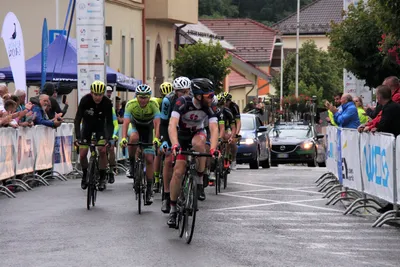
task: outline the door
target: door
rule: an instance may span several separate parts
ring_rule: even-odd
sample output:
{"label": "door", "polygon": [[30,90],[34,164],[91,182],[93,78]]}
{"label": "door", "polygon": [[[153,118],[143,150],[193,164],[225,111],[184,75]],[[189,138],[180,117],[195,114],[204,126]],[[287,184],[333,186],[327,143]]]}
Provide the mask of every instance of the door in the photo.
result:
{"label": "door", "polygon": [[154,75],[155,73],[154,82],[154,87],[153,89],[155,93],[154,95],[157,97],[161,97],[160,91],[159,89],[160,85],[164,82],[163,72],[162,53],[161,48],[159,44],[157,44],[155,59],[155,68]]}

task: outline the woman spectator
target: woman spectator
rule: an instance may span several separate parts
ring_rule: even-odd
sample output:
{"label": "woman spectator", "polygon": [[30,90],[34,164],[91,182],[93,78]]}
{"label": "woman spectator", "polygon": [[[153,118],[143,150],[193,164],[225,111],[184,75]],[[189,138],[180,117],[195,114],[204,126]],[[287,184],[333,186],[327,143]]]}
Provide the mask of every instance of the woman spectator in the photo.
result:
{"label": "woman spectator", "polygon": [[361,97],[360,97],[357,96],[353,98],[353,102],[354,102],[357,108],[359,119],[361,124],[364,124],[368,122],[368,117],[365,112],[363,102]]}

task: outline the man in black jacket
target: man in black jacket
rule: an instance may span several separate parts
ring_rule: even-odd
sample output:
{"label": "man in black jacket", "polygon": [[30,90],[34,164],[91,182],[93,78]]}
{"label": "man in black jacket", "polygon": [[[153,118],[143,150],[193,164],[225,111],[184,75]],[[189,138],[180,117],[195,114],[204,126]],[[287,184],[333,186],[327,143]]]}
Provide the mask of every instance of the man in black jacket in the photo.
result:
{"label": "man in black jacket", "polygon": [[382,113],[380,121],[375,129],[371,129],[372,132],[376,131],[381,132],[392,133],[396,138],[400,133],[400,104],[392,101],[392,95],[391,90],[388,86],[382,85],[377,88],[376,92],[377,100],[382,108]]}
{"label": "man in black jacket", "polygon": [[62,118],[67,112],[68,108],[68,104],[65,104],[64,108],[62,111],[57,101],[53,96],[56,91],[55,86],[54,84],[50,82],[46,82],[43,87],[42,92],[42,94],[45,94],[49,96],[50,98],[51,106],[49,111],[47,112],[49,119],[53,119],[55,117],[55,113],[56,114],[62,113]]}

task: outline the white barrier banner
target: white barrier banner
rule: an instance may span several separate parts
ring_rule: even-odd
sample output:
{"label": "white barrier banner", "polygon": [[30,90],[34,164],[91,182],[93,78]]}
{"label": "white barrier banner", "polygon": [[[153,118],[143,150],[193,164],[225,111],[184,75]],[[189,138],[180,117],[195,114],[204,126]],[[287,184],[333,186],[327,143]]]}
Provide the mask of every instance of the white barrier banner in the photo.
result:
{"label": "white barrier banner", "polygon": [[73,171],[72,160],[72,155],[73,133],[74,125],[71,123],[67,124],[62,124],[57,130],[55,135],[54,150],[54,170],[61,174],[65,174],[69,173]]}
{"label": "white barrier banner", "polygon": [[394,136],[375,134],[366,134],[361,134],[360,144],[361,166],[365,193],[372,195],[390,202],[394,201],[394,179],[395,175],[394,170],[394,150],[395,140]]}
{"label": "white barrier banner", "polygon": [[35,138],[34,142],[36,155],[37,155],[35,169],[36,171],[41,170],[48,169],[52,168],[53,164],[53,155],[55,140],[55,130],[49,127],[43,126],[36,126]]}
{"label": "white barrier banner", "polygon": [[359,135],[358,130],[348,129],[341,129],[341,146],[342,166],[342,170],[343,186],[360,191],[361,192],[363,190],[362,185],[361,171],[360,164]]}
{"label": "white barrier banner", "polygon": [[116,160],[120,160],[127,159],[128,157],[128,150],[126,147],[125,152],[125,157],[123,154],[123,150],[119,145],[120,140],[122,140],[122,125],[119,125],[119,129],[118,134],[119,138],[117,143],[116,144],[117,149]]}
{"label": "white barrier banner", "polygon": [[16,130],[12,128],[0,128],[0,181],[15,176],[15,160],[14,153],[15,153],[14,149],[16,146]]}
{"label": "white barrier banner", "polygon": [[16,174],[18,175],[33,172],[34,168],[35,153],[34,150],[34,142],[35,128],[21,127],[18,129],[17,146],[17,159]]}
{"label": "white barrier banner", "polygon": [[326,147],[327,147],[326,160],[326,166],[329,172],[332,172],[337,178],[338,174],[337,155],[337,128],[332,126],[328,126],[326,132],[326,138],[327,142]]}

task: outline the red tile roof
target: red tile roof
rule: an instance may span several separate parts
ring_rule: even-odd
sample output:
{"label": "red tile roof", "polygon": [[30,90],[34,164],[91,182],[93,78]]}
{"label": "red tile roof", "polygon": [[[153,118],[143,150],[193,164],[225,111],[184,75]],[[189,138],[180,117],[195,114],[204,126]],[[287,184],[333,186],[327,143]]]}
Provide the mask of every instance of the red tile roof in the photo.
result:
{"label": "red tile roof", "polygon": [[253,83],[237,72],[232,69],[229,75],[229,87],[233,87],[245,85],[252,85]]}
{"label": "red tile roof", "polygon": [[231,51],[229,52],[228,53],[228,54],[247,64],[251,67],[260,72],[261,72],[267,76],[271,77],[268,73],[264,71],[255,65],[251,63],[246,61],[246,60],[235,53]]}
{"label": "red tile roof", "polygon": [[200,21],[209,28],[220,36],[224,36],[225,40],[232,44],[236,49],[235,53],[246,60],[248,62],[255,62],[259,63],[264,62],[270,62],[272,58],[273,47],[275,41],[276,31],[262,24],[250,19],[201,19]]}

